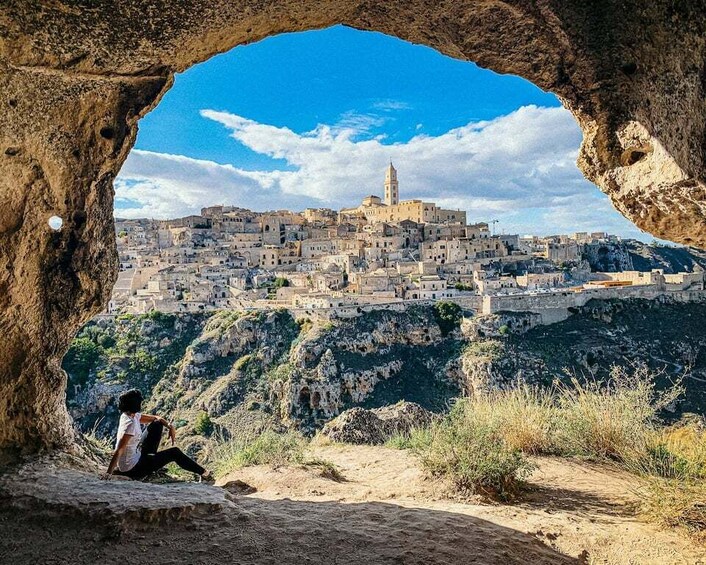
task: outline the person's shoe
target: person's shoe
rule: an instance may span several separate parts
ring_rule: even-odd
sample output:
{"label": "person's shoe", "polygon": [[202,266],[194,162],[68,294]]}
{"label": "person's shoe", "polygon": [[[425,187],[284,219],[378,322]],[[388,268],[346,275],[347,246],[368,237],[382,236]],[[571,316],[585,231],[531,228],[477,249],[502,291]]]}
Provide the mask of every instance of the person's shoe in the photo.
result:
{"label": "person's shoe", "polygon": [[215,478],[211,472],[207,470],[206,472],[199,476],[199,483],[208,484],[214,484],[215,482]]}

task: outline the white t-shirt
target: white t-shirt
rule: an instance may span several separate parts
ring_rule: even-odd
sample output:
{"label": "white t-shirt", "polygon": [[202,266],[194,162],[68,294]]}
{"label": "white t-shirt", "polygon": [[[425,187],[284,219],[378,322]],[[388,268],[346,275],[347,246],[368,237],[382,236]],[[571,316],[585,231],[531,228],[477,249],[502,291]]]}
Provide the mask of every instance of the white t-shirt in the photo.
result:
{"label": "white t-shirt", "polygon": [[132,418],[123,412],[120,417],[116,443],[116,450],[124,435],[131,436],[119,458],[117,464],[117,468],[122,472],[126,472],[133,468],[138,461],[141,455],[138,449],[141,438],[140,412],[135,414]]}

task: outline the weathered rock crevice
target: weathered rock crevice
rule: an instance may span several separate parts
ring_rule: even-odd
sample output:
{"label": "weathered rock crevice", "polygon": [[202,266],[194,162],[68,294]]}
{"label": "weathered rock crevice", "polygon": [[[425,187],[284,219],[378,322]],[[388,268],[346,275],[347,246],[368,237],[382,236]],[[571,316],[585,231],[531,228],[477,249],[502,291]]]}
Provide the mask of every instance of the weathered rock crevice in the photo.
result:
{"label": "weathered rock crevice", "polygon": [[[112,221],[113,195],[112,183],[135,140],[137,123],[171,85],[173,74],[230,48],[279,33],[319,28],[339,23],[394,35],[500,72],[517,74],[558,95],[585,132],[578,163],[585,175],[607,193],[618,210],[646,231],[663,238],[694,245],[706,246],[706,7],[702,1],[674,3],[668,0],[649,2],[607,0],[597,5],[576,0],[526,0],[441,2],[429,0],[238,1],[224,0],[155,0],[94,3],[90,8],[67,1],[40,4],[9,0],[0,16],[0,336],[0,447],[19,446],[29,450],[66,445],[72,437],[63,403],[66,378],[58,364],[75,330],[106,304],[118,268]],[[55,214],[65,222],[59,231],[51,230],[46,221]]]}

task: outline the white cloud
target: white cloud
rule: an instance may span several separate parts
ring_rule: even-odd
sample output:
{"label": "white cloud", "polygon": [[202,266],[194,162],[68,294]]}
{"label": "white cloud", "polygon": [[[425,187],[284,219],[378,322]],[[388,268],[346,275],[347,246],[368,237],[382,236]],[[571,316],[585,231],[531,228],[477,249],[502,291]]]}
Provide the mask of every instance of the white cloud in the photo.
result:
{"label": "white cloud", "polygon": [[357,136],[369,133],[373,129],[383,126],[389,119],[370,113],[358,113],[354,111],[348,111],[341,115],[340,119],[332,129],[332,132],[337,135],[345,134],[349,138],[353,138]]}
{"label": "white cloud", "polygon": [[408,103],[404,101],[391,99],[385,99],[376,101],[372,107],[378,110],[394,112],[394,111],[411,110],[412,106]]}
{"label": "white cloud", "polygon": [[349,206],[357,204],[362,196],[372,193],[382,194],[383,174],[390,157],[398,169],[401,197],[434,200],[441,204],[468,210],[470,220],[500,219],[499,228],[509,232],[550,232],[605,229],[634,236],[638,230],[613,210],[606,197],[580,175],[575,162],[582,134],[570,113],[564,109],[529,106],[489,121],[474,122],[435,137],[419,134],[405,143],[385,144],[383,138],[358,138],[377,125],[379,117],[351,113],[334,126],[322,124],[312,131],[301,134],[284,127],[275,127],[226,112],[203,110],[200,114],[225,126],[233,139],[257,153],[286,161],[289,171],[245,171],[232,166],[178,156],[133,150],[116,183],[117,196],[130,207],[116,210],[116,215],[166,217],[193,213],[204,205],[222,202],[258,209]]}
{"label": "white cloud", "polygon": [[276,174],[245,171],[230,165],[224,165],[209,161],[193,159],[188,157],[138,150],[132,150],[115,182],[116,196],[115,216],[127,218],[150,217],[163,219],[177,217],[198,212],[203,205],[241,203],[255,209],[274,209],[289,206],[300,208],[316,204],[315,200],[293,196],[280,205],[280,193],[276,180]]}

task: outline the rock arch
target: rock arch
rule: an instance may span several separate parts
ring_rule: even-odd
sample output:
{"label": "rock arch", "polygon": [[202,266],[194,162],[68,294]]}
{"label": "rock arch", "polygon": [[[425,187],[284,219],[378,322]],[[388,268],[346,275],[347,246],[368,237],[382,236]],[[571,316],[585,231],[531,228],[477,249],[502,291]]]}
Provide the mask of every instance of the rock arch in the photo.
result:
{"label": "rock arch", "polygon": [[[606,192],[620,211],[647,232],[678,242],[706,245],[705,201],[706,151],[706,5],[704,1],[572,0],[131,0],[79,3],[69,0],[37,3],[24,0],[7,0],[0,15],[0,407],[0,447],[18,447],[28,451],[70,445],[73,436],[64,405],[65,377],[59,363],[75,330],[106,304],[118,271],[112,217],[113,180],[134,142],[138,119],[156,105],[177,72],[235,46],[278,33],[318,28],[340,23],[365,30],[375,30],[429,46],[456,58],[470,60],[499,72],[517,74],[558,95],[580,124],[585,135],[578,164],[586,176]],[[52,215],[64,220],[59,231],[47,226]]]}

